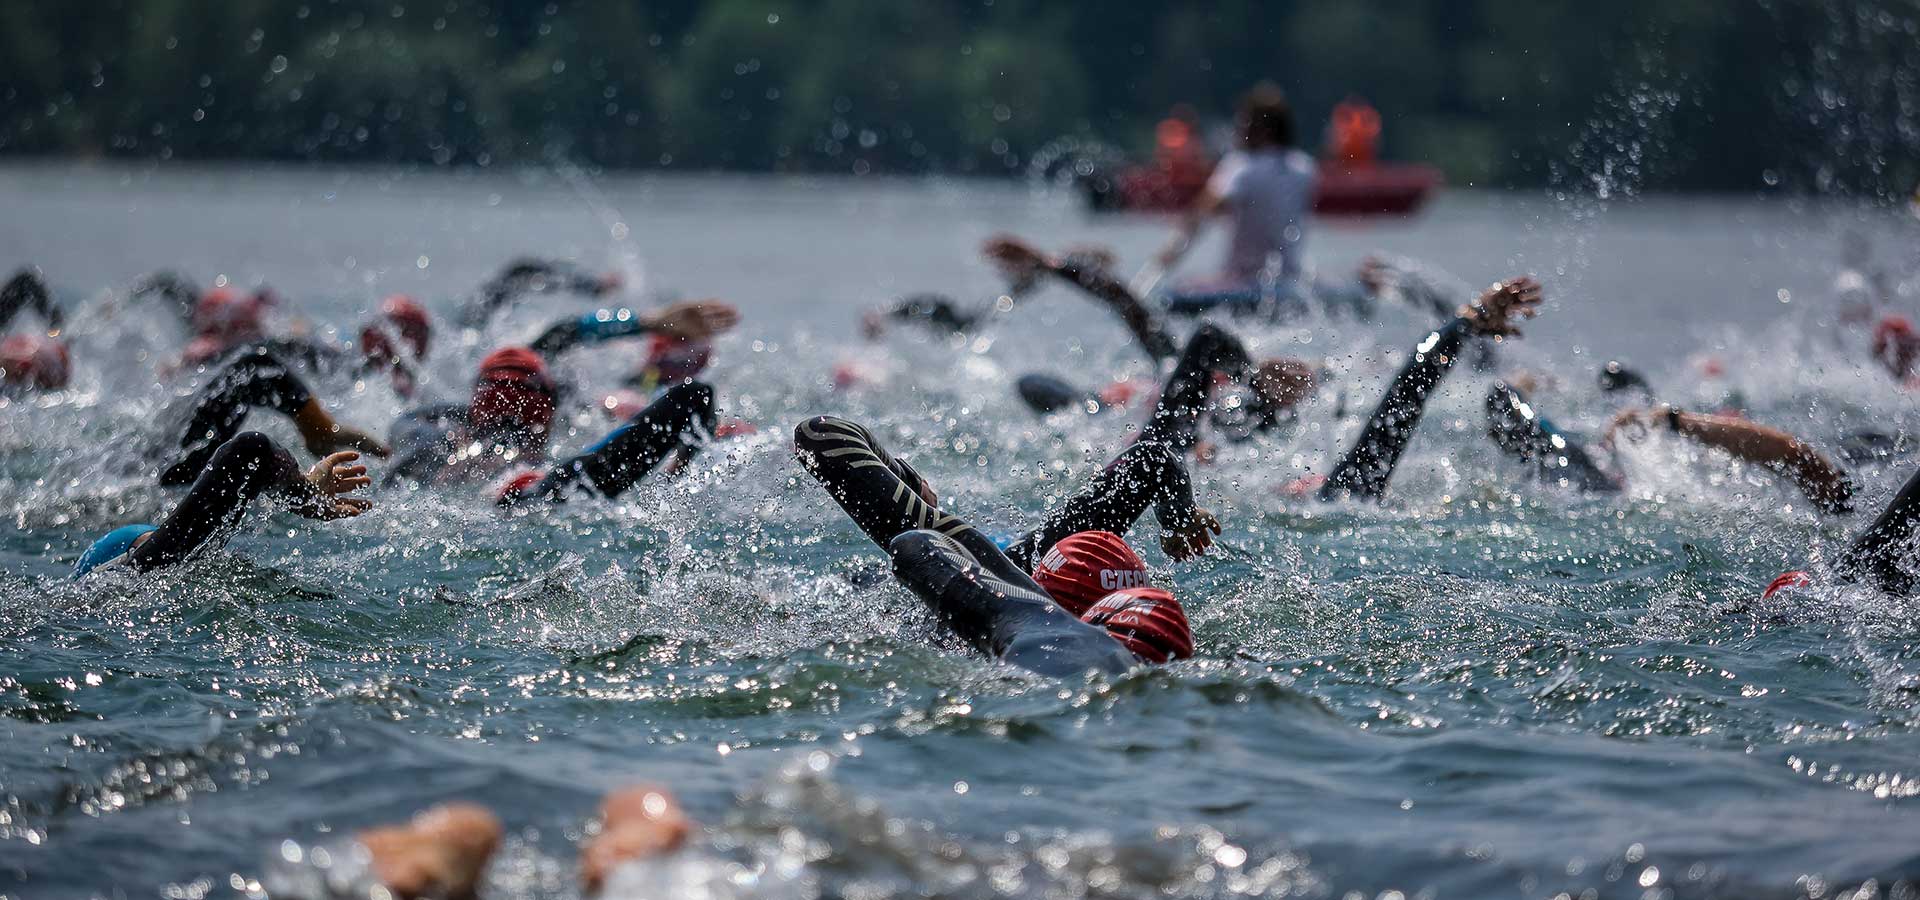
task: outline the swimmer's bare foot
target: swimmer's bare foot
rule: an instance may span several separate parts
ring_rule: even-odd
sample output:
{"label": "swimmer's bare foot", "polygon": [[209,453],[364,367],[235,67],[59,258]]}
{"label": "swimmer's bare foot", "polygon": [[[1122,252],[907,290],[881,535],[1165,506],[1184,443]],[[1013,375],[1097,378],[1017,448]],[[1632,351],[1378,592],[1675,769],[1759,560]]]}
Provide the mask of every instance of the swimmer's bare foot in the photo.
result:
{"label": "swimmer's bare foot", "polygon": [[622,864],[672,852],[683,845],[692,827],[675,799],[664,788],[643,785],[620,790],[608,795],[602,804],[602,825],[599,833],[588,840],[580,853],[580,867],[583,886],[587,894],[597,893],[611,874]]}
{"label": "swimmer's bare foot", "polygon": [[474,897],[483,871],[500,840],[502,829],[497,819],[483,807],[461,803],[432,807],[404,825],[372,829],[357,835],[358,841],[371,853],[374,875],[400,900],[431,897],[461,900]]}

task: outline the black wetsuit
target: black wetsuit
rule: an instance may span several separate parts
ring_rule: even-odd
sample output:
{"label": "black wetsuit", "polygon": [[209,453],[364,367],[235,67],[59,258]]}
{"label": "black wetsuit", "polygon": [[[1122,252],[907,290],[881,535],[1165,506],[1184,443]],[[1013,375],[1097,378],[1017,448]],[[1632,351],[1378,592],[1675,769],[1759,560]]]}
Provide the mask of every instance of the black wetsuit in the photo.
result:
{"label": "black wetsuit", "polygon": [[253,407],[265,407],[292,417],[312,400],[311,390],[272,353],[258,347],[246,349],[231,356],[197,392],[185,427],[181,431],[159,480],[162,485],[183,485],[194,481],[216,450],[236,435]]}
{"label": "black wetsuit", "polygon": [[1320,499],[1333,500],[1346,496],[1371,500],[1383,497],[1394,470],[1412,437],[1431,394],[1454,365],[1470,330],[1467,320],[1458,317],[1417,344],[1413,356],[1399,372],[1371,416],[1354,446],[1344,455],[1321,488]]}
{"label": "black wetsuit", "polygon": [[1067,676],[1093,670],[1115,673],[1127,670],[1139,661],[1104,630],[1076,619],[1047,595],[1023,569],[968,523],[926,504],[917,493],[924,480],[911,467],[890,457],[864,428],[842,419],[822,416],[803,422],[795,431],[796,453],[802,463],[871,540],[890,554],[896,576],[971,646],[998,659],[1046,675]]}
{"label": "black wetsuit", "polygon": [[1875,521],[1854,540],[1839,562],[1838,568],[1844,580],[1851,582],[1864,579],[1886,593],[1903,596],[1913,593],[1916,581],[1914,574],[1902,564],[1914,549],[1916,531],[1920,529],[1920,472],[1916,472],[1907,481]]}
{"label": "black wetsuit", "polygon": [[1518,390],[1504,383],[1496,383],[1490,387],[1486,400],[1488,434],[1500,449],[1527,465],[1541,480],[1589,492],[1616,493],[1623,489],[1623,480],[1601,469],[1584,448],[1537,413]]}
{"label": "black wetsuit", "polygon": [[523,296],[565,292],[595,295],[603,292],[606,286],[600,277],[568,262],[523,258],[511,262],[492,279],[480,286],[476,293],[459,311],[456,318],[463,326],[474,328],[482,327],[501,309]]}
{"label": "black wetsuit", "polygon": [[668,389],[661,396],[584,452],[553,467],[532,489],[500,499],[509,503],[538,498],[553,503],[563,502],[575,491],[585,491],[604,498],[617,498],[658,466],[670,453],[679,452],[683,460],[693,458],[716,427],[712,387],[695,381]]}
{"label": "black wetsuit", "polygon": [[[676,451],[686,460],[696,454],[717,425],[712,390],[705,384],[696,382],[674,386],[583,453],[553,466],[538,483],[495,498],[504,505],[536,499],[561,503],[580,490],[607,498],[619,497]],[[512,439],[503,435],[476,434],[468,418],[468,406],[439,404],[413,409],[396,421],[389,436],[395,452],[382,483],[404,480],[433,483],[462,443],[477,440],[484,444],[510,444]]]}
{"label": "black wetsuit", "polygon": [[11,325],[15,317],[23,310],[31,309],[39,313],[50,329],[59,329],[63,324],[63,315],[61,310],[53,301],[46,285],[37,273],[31,269],[21,269],[0,288],[0,333],[4,333]]}
{"label": "black wetsuit", "polygon": [[323,509],[330,500],[314,488],[290,453],[259,432],[245,432],[217,445],[206,455],[205,464],[191,479],[192,487],[150,537],[132,551],[127,558],[137,570],[146,571],[181,562],[204,547],[218,546],[234,531],[252,502],[265,492],[296,508]]}

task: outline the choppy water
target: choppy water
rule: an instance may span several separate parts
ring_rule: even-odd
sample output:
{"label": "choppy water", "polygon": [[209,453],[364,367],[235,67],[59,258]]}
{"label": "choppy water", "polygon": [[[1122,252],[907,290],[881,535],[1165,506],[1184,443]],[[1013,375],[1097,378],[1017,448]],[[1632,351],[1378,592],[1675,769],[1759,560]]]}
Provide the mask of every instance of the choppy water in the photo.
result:
{"label": "choppy water", "polygon": [[[136,478],[147,421],[171,391],[152,371],[179,338],[147,322],[94,315],[77,327],[77,388],[0,413],[0,738],[0,895],[232,896],[268,874],[284,839],[311,845],[454,797],[486,802],[511,829],[489,897],[570,895],[576,838],[604,790],[643,779],[671,785],[706,826],[703,853],[757,873],[762,896],[897,896],[1821,896],[1920,879],[1920,631],[1912,604],[1839,589],[1759,616],[1739,609],[1775,573],[1832,552],[1906,476],[1912,461],[1861,468],[1862,514],[1822,521],[1770,480],[1658,442],[1625,451],[1635,490],[1623,501],[1589,500],[1528,484],[1479,436],[1481,374],[1456,372],[1381,507],[1307,505],[1273,488],[1328,463],[1374,396],[1425,319],[1390,310],[1377,321],[1250,332],[1260,350],[1325,358],[1338,375],[1296,433],[1229,449],[1196,482],[1229,526],[1220,555],[1180,566],[1148,553],[1194,617],[1200,659],[1106,683],[1038,680],[959,651],[900,588],[856,588],[848,575],[876,553],[789,459],[785,433],[801,415],[834,410],[869,422],[980,524],[1027,524],[1126,440],[1125,417],[1034,419],[1013,401],[1010,378],[1033,368],[1096,378],[1142,370],[1114,327],[1063,290],[1049,291],[970,347],[898,335],[876,350],[852,338],[857,309],[900,290],[985,296],[998,286],[973,247],[1002,227],[1054,244],[1094,240],[1139,260],[1160,234],[1154,221],[1085,219],[1063,202],[997,183],[653,179],[18,168],[0,171],[2,264],[35,263],[81,300],[161,266],[273,283],[319,324],[351,325],[386,292],[411,291],[441,310],[510,255],[539,252],[621,269],[650,292],[730,297],[749,314],[712,373],[728,411],[763,427],[674,482],[650,484],[619,502],[504,516],[465,497],[384,493],[367,517],[318,527],[282,514],[257,515],[223,553],[156,577],[63,580],[78,550],[107,527],[160,514],[171,497]],[[1848,426],[1913,427],[1910,398],[1863,361],[1864,334],[1831,323],[1841,232],[1867,235],[1884,267],[1912,276],[1916,228],[1897,217],[1780,202],[1656,199],[1605,209],[1531,196],[1456,194],[1413,224],[1322,230],[1313,249],[1326,271],[1375,248],[1432,259],[1477,283],[1517,269],[1542,273],[1555,301],[1506,362],[1559,378],[1539,403],[1567,427],[1597,431],[1612,410],[1589,386],[1598,360],[1626,357],[1680,402],[1706,406],[1738,392],[1754,415],[1829,443]],[[455,393],[477,353],[585,301],[559,300],[436,350],[435,389]],[[402,404],[376,385],[335,388],[347,420],[383,426]],[[859,359],[882,383],[836,394],[826,373],[840,359]],[[612,379],[616,353],[568,363],[583,384]],[[607,427],[582,412],[571,447]],[[1696,352],[1720,358],[1725,376],[1702,377]]]}

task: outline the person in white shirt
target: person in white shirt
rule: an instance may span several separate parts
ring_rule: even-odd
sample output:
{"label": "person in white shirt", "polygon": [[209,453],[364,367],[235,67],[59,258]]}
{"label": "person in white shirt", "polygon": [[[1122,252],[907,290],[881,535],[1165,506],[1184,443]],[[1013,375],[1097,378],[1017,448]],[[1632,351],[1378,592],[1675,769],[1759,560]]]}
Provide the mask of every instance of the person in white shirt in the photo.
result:
{"label": "person in white shirt", "polygon": [[1296,146],[1292,109],[1280,87],[1264,82],[1251,89],[1241,100],[1236,120],[1242,146],[1221,160],[1204,190],[1185,215],[1177,232],[1156,260],[1167,271],[1177,265],[1210,218],[1224,216],[1232,228],[1227,254],[1217,277],[1204,290],[1169,292],[1168,311],[1195,313],[1221,305],[1259,307],[1264,299],[1298,294],[1295,284],[1303,278],[1304,248],[1316,177],[1314,160]]}

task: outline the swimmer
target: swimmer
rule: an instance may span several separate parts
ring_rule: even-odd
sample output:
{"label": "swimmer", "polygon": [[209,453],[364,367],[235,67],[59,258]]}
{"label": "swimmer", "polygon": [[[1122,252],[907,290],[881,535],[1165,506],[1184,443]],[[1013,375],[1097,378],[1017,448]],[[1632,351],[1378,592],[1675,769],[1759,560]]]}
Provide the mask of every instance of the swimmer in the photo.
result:
{"label": "swimmer", "polygon": [[77,558],[71,574],[76,580],[108,564],[124,564],[141,573],[177,564],[202,551],[220,546],[237,527],[253,501],[264,494],[273,497],[293,512],[311,519],[328,520],[358,516],[371,507],[368,500],[347,495],[370,483],[365,466],[354,464],[359,455],[351,450],[330,454],[303,473],[290,453],[259,432],[240,433],[216,447],[192,481],[191,488],[159,526],[128,524],[96,540]]}
{"label": "swimmer", "polygon": [[[1665,431],[1790,479],[1817,508],[1828,515],[1849,513],[1855,489],[1852,479],[1832,461],[1804,441],[1782,431],[1754,423],[1738,415],[1694,413],[1658,402],[1620,411],[1609,426],[1601,445],[1612,448],[1615,437],[1625,431],[1642,437],[1649,431]],[[1486,400],[1487,430],[1497,447],[1529,466],[1541,480],[1592,493],[1617,493],[1627,486],[1626,474],[1607,471],[1576,439],[1560,430],[1540,412],[1520,385],[1501,382],[1491,386]],[[1887,456],[1910,450],[1899,438],[1865,430],[1852,432],[1841,441],[1842,455],[1853,462]],[[1599,378],[1602,390],[1609,393],[1633,392],[1652,402],[1655,394],[1647,379],[1615,360],[1603,366]]]}
{"label": "swimmer", "polygon": [[392,436],[397,453],[387,480],[406,480],[422,486],[455,485],[504,478],[493,496],[503,506],[533,500],[560,503],[581,490],[607,499],[621,495],[673,454],[683,462],[691,458],[715,429],[712,388],[698,381],[676,385],[581,454],[542,469],[560,393],[539,354],[523,346],[497,349],[483,361],[467,405],[440,404],[409,411],[394,426]]}
{"label": "swimmer", "polygon": [[[39,273],[31,268],[20,270],[0,288],[0,333],[6,336],[0,340],[0,396],[43,390],[56,390],[66,387],[71,375],[71,359],[65,342],[59,338],[65,318]],[[29,310],[38,313],[44,325],[43,329],[20,334],[7,334],[19,314]]]}
{"label": "swimmer", "polygon": [[[388,896],[401,900],[467,900],[479,896],[486,870],[505,832],[498,818],[484,807],[469,802],[436,805],[401,824],[376,827],[357,832],[350,847],[302,854],[299,868],[281,867],[268,877],[273,895]],[[641,784],[606,794],[597,821],[589,826],[578,857],[581,888],[586,896],[643,896],[621,888],[626,879],[645,876],[644,866],[651,860],[668,858],[682,850],[697,827],[666,788]]]}
{"label": "swimmer", "polygon": [[385,300],[374,318],[362,326],[359,335],[361,358],[360,373],[383,371],[389,373],[396,393],[403,398],[412,398],[419,387],[417,371],[426,359],[431,345],[432,327],[428,312],[416,301],[407,295],[392,295]]}
{"label": "swimmer", "polygon": [[[1109,532],[1083,532],[1062,537],[1046,548],[1044,536],[1016,542],[1017,554],[1042,548],[1039,568],[1064,578],[1114,570],[1082,557],[1091,548],[1104,547],[1108,558],[1125,560],[1130,567],[1107,583],[1129,585],[1101,593],[1077,617],[1068,607],[1077,593],[1057,586],[1053,594],[991,540],[964,521],[938,509],[932,487],[909,465],[888,455],[866,429],[842,419],[820,415],[796,427],[794,448],[803,467],[819,482],[868,537],[891,556],[895,575],[961,637],[983,654],[1043,675],[1070,676],[1092,670],[1118,674],[1144,662],[1157,663],[1192,655],[1192,636],[1183,610],[1170,593],[1144,583],[1144,565]],[[1209,514],[1193,519],[1188,528],[1218,533],[1218,523]],[[1104,588],[1095,581],[1079,593],[1083,600]],[[1060,520],[1072,517],[1071,501]]]}
{"label": "swimmer", "polygon": [[[1885,594],[1897,597],[1911,597],[1918,582],[1911,563],[1916,534],[1920,534],[1920,472],[1915,472],[1905,483],[1871,524],[1857,535],[1833,566],[1833,571],[1842,584],[1864,583]],[[1814,586],[1820,581],[1809,571],[1796,570],[1783,573],[1766,586],[1759,599],[1770,602],[1776,595]],[[1745,605],[1741,604],[1735,608],[1744,611]]]}
{"label": "swimmer", "polygon": [[345,450],[358,450],[383,458],[391,453],[386,445],[365,432],[337,422],[305,383],[276,357],[261,347],[242,351],[224,363],[196,393],[158,480],[163,485],[175,486],[192,483],[220,447],[238,435],[252,408],[267,408],[287,416],[298,429],[308,450],[319,457]]}

